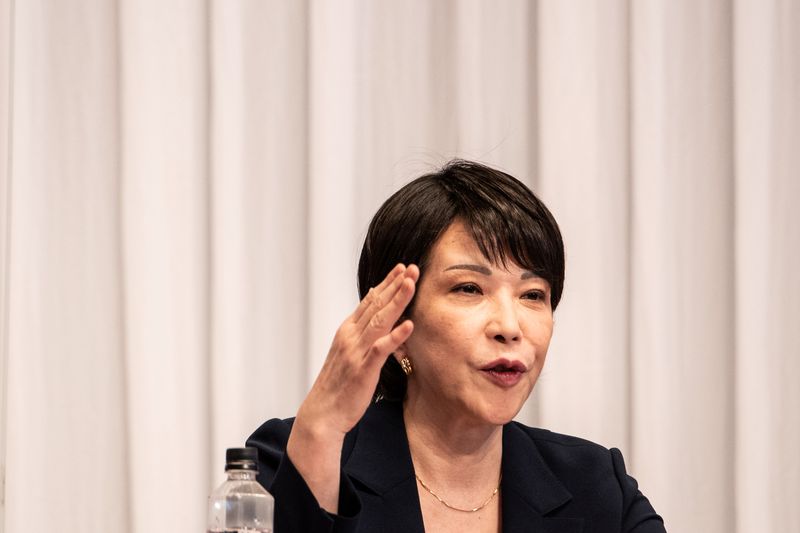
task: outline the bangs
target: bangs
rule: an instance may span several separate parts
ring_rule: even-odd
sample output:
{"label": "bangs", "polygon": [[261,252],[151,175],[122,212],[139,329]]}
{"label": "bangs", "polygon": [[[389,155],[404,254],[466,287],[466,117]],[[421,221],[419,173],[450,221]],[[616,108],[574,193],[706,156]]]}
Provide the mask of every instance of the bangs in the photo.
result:
{"label": "bangs", "polygon": [[528,223],[520,222],[516,223],[496,216],[496,213],[490,212],[486,216],[472,219],[462,218],[483,256],[491,263],[507,269],[510,263],[514,263],[520,267],[548,280],[553,284],[548,273],[555,270],[555,266],[549,251],[546,239]]}
{"label": "bangs", "polygon": [[481,180],[466,188],[462,182],[456,187],[447,187],[455,217],[464,223],[482,254],[489,262],[508,269],[509,263],[514,263],[544,279],[550,284],[553,303],[557,305],[563,287],[564,265],[563,246],[560,233],[554,219],[533,194],[521,183],[515,180],[505,181],[501,187],[496,180]]}

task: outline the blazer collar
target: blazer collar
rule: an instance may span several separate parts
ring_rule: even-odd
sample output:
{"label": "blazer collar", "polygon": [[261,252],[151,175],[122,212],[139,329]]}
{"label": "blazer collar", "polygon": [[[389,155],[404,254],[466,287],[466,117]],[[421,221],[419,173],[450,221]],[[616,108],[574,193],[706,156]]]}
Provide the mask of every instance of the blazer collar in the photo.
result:
{"label": "blazer collar", "polygon": [[[539,533],[579,533],[582,529],[582,519],[549,518],[545,515],[568,502],[572,496],[549,468],[532,439],[518,424],[513,422],[504,426],[501,493],[502,497],[503,529],[504,533],[535,531]],[[418,517],[421,532],[422,519],[419,500],[400,402],[381,401],[371,406],[359,424],[352,450],[345,460],[344,470],[376,495],[385,496],[392,492],[392,498],[385,498],[386,502],[402,503],[407,506],[413,501],[416,505],[416,513],[407,508],[396,512]]]}
{"label": "blazer collar", "polygon": [[503,531],[507,533],[534,531],[541,533],[580,533],[583,529],[583,519],[547,517],[546,515],[570,501],[573,497],[548,466],[533,440],[518,423],[512,422],[503,427],[502,495]]}
{"label": "blazer collar", "polygon": [[358,430],[352,450],[344,465],[344,470],[378,495],[382,495],[400,483],[414,477],[414,471],[409,449],[402,412],[402,406],[400,402],[381,401],[371,405],[358,425]]}
{"label": "blazer collar", "polygon": [[[382,530],[407,533],[424,533],[423,521],[415,477],[402,415],[402,403],[382,401],[371,406],[359,423],[352,450],[347,457],[345,448],[343,470],[353,479],[357,481],[356,489],[366,492],[370,492],[380,498],[380,524],[372,522],[374,516],[361,516],[364,523],[360,529],[366,531]],[[391,524],[389,528],[378,526]]]}

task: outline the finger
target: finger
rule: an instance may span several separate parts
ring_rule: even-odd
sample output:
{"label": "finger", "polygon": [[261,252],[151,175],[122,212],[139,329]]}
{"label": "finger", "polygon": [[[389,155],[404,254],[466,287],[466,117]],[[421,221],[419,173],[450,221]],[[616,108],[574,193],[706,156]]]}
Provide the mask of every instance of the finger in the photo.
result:
{"label": "finger", "polygon": [[420,275],[420,271],[418,266],[414,264],[409,264],[405,270],[405,276],[411,278],[416,283],[419,279]]}
{"label": "finger", "polygon": [[361,333],[358,344],[366,348],[371,345],[379,338],[387,334],[396,324],[402,313],[413,297],[415,290],[415,284],[412,279],[404,278],[401,283],[400,286],[390,301],[381,309],[370,316]]}
{"label": "finger", "polygon": [[413,298],[416,290],[416,285],[414,280],[410,278],[406,278],[402,281],[400,286],[391,299],[383,308],[376,313],[381,318],[373,325],[379,326],[384,320],[389,323],[389,327],[393,327]]}
{"label": "finger", "polygon": [[369,304],[360,315],[356,321],[357,330],[362,331],[373,318],[375,314],[388,304],[400,288],[405,279],[405,269],[401,273],[394,278],[391,282],[380,290],[374,290],[368,296]]}
{"label": "finger", "polygon": [[367,352],[367,363],[373,371],[382,366],[389,355],[393,352],[408,339],[413,331],[413,323],[409,320],[405,320],[390,332],[376,340]]}
{"label": "finger", "polygon": [[383,292],[385,288],[389,286],[394,281],[405,271],[405,266],[402,264],[398,264],[388,274],[376,287],[370,288],[366,296],[360,302],[353,314],[353,321],[358,322],[362,315],[370,306],[376,297]]}

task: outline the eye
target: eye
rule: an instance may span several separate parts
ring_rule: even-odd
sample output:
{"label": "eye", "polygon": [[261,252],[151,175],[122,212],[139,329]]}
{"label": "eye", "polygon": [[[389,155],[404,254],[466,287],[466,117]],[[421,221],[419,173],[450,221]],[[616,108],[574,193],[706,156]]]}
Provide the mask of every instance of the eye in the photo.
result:
{"label": "eye", "polygon": [[480,287],[473,283],[467,283],[456,286],[452,290],[452,292],[468,294],[472,295],[482,294]]}
{"label": "eye", "polygon": [[546,296],[544,291],[538,290],[534,290],[528,292],[523,295],[523,299],[535,301],[544,301]]}

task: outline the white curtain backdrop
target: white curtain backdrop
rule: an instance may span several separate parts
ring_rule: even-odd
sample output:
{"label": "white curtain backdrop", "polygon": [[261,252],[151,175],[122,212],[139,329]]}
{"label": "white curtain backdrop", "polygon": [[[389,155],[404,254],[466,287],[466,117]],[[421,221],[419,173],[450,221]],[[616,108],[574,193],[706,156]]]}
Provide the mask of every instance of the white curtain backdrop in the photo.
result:
{"label": "white curtain backdrop", "polygon": [[321,365],[334,331],[356,303],[355,266],[366,225],[379,204],[403,183],[456,155],[500,166],[527,182],[548,204],[562,227],[567,249],[567,280],[546,368],[520,420],[622,448],[631,471],[673,532],[800,533],[800,170],[800,0],[406,0],[115,0],[0,0],[0,532],[162,533],[204,531],[206,496],[221,480],[224,449],[239,445],[265,418],[293,416]]}

